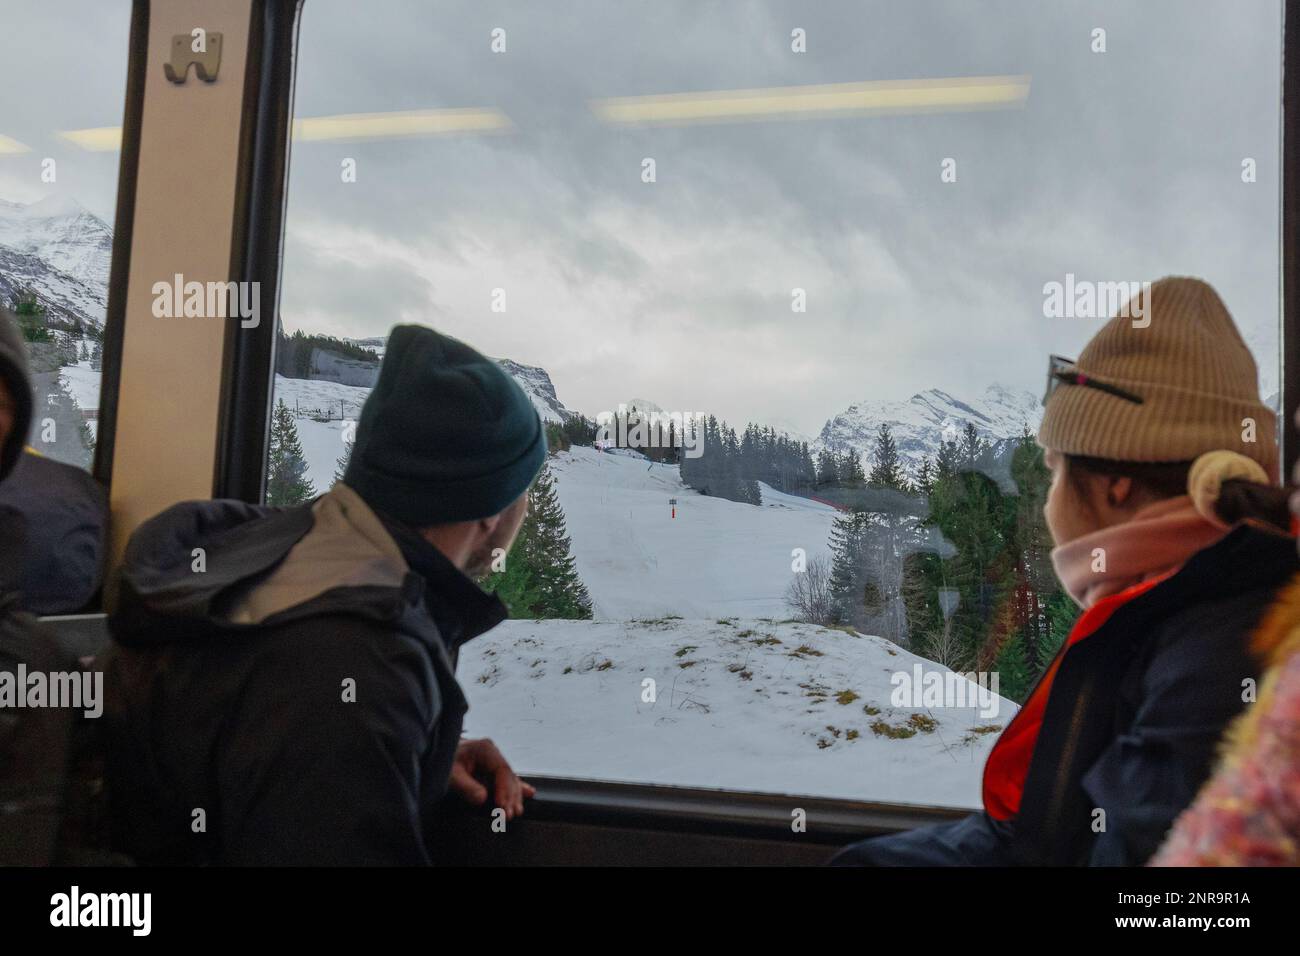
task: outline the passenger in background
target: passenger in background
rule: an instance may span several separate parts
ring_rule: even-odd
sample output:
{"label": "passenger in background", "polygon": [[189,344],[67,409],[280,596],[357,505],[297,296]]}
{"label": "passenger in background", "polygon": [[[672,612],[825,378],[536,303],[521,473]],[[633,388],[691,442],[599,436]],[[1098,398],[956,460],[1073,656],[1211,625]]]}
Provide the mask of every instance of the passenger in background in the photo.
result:
{"label": "passenger in background", "polygon": [[[0,866],[68,863],[60,853],[74,711],[61,707],[23,707],[0,705],[0,811]],[[77,665],[60,650],[53,636],[22,605],[19,594],[8,587],[8,582],[20,578],[22,569],[12,564],[22,557],[4,547],[4,530],[0,528],[0,670],[13,675],[22,670],[49,674],[74,670]],[[4,488],[21,456],[34,410],[25,346],[15,317],[0,307],[0,489]]]}
{"label": "passenger in background", "polygon": [[[1288,582],[1254,636],[1251,649],[1267,663],[1256,699],[1228,730],[1217,769],[1190,808],[1181,815],[1151,865],[1160,866],[1300,866],[1300,576]],[[1291,497],[1291,506],[1300,518],[1300,494]]]}
{"label": "passenger in background", "polygon": [[466,701],[453,673],[459,646],[504,620],[507,608],[475,583],[495,557],[508,551],[526,514],[527,491],[547,455],[543,427],[530,400],[506,372],[467,345],[416,325],[394,328],[378,380],[362,411],[345,479],[312,503],[282,511],[233,501],[198,501],[174,506],[135,531],[125,555],[118,609],[109,621],[116,643],[108,662],[109,781],[120,850],[145,862],[243,864],[427,864],[437,806],[450,787],[474,804],[491,801],[510,818],[518,815],[533,789],[518,779],[490,741],[460,741]]}
{"label": "passenger in background", "polygon": [[100,587],[108,518],[108,498],[97,481],[83,469],[48,458],[28,447],[18,459],[11,473],[0,487],[0,590],[19,592],[24,608],[37,615],[68,615],[91,610]]}
{"label": "passenger in background", "polygon": [[1044,511],[1056,547],[1052,555],[1057,575],[1083,611],[1052,665],[995,744],[984,769],[983,811],[956,822],[863,841],[842,851],[833,862],[843,865],[1143,865],[1209,775],[1218,736],[1243,707],[1260,662],[1250,653],[1250,635],[1278,591],[1300,568],[1283,496],[1272,483],[1277,473],[1274,413],[1258,400],[1256,365],[1214,289],[1196,278],[1166,278],[1151,285],[1138,326],[1124,309],[1097,333],[1074,364],[1053,357],[1039,438],[1053,479]]}

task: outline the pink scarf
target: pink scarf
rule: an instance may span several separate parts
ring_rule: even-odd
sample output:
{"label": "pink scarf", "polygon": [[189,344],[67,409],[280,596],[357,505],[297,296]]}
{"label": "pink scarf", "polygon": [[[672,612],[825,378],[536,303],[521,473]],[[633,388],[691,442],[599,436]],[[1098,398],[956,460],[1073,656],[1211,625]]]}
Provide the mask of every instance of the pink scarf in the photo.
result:
{"label": "pink scarf", "polygon": [[1099,600],[1141,582],[1176,570],[1197,552],[1217,542],[1227,533],[1227,528],[1209,521],[1196,510],[1189,495],[1185,495],[1152,504],[1139,510],[1129,521],[1098,530],[1055,548],[1051,554],[1055,573],[1072,598],[1085,610]]}

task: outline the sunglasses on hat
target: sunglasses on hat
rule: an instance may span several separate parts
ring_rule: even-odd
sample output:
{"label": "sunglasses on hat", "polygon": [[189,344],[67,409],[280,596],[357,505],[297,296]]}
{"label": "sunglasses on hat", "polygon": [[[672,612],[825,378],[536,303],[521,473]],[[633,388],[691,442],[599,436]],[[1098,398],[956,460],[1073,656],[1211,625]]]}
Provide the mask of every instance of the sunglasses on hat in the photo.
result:
{"label": "sunglasses on hat", "polygon": [[1143,404],[1143,398],[1122,388],[1096,379],[1078,369],[1075,361],[1052,354],[1049,359],[1049,366],[1047,387],[1041,403],[1045,406],[1053,393],[1062,385],[1071,385],[1095,389],[1136,404]]}

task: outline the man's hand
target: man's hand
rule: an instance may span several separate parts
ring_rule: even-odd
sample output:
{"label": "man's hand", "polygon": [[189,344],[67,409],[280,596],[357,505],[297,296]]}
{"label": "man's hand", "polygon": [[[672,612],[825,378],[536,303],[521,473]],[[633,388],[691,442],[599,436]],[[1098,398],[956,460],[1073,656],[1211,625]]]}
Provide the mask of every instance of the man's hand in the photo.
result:
{"label": "man's hand", "polygon": [[508,820],[524,813],[524,799],[535,796],[535,788],[517,776],[492,741],[485,739],[462,739],[459,744],[451,773],[450,788],[469,804],[480,807],[487,801],[491,785],[495,806],[504,809]]}

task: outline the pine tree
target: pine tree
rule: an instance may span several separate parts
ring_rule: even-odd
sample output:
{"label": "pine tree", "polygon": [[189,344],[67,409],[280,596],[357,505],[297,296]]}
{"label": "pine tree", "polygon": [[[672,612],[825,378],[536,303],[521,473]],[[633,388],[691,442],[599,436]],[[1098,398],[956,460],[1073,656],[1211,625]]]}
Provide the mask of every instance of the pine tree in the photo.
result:
{"label": "pine tree", "polygon": [[268,457],[266,502],[274,506],[289,506],[299,504],[312,498],[316,493],[310,481],[306,476],[307,464],[292,414],[281,398],[273,411]]}
{"label": "pine tree", "polygon": [[959,455],[960,467],[966,470],[977,470],[982,463],[986,452],[990,449],[989,443],[980,437],[973,423],[966,422],[959,448]]}
{"label": "pine tree", "polygon": [[839,485],[839,471],[837,462],[832,452],[823,448],[818,455],[816,469],[816,483],[818,487],[833,487]]}
{"label": "pine tree", "polygon": [[862,466],[860,454],[852,448],[846,450],[839,463],[839,475],[841,484],[851,487],[859,486],[866,481],[866,474]]}
{"label": "pine tree", "polygon": [[855,624],[859,619],[864,596],[864,585],[862,571],[862,540],[866,516],[859,512],[836,514],[833,520],[829,543],[832,555],[832,564],[830,585],[831,601],[836,624]]}
{"label": "pine tree", "polygon": [[91,368],[95,371],[102,371],[103,348],[101,340],[96,340],[95,344],[90,356]]}
{"label": "pine tree", "polygon": [[567,533],[564,513],[555,490],[554,481],[547,465],[539,475],[530,492],[530,517],[534,520],[536,553],[540,561],[540,573],[541,589],[548,616],[572,619],[590,619],[592,615],[590,596],[578,573],[575,560],[571,552],[571,541]]}
{"label": "pine tree", "polygon": [[922,495],[929,495],[932,491],[936,476],[929,456],[923,456],[913,483],[917,492]]}
{"label": "pine tree", "polygon": [[535,549],[535,525],[531,512],[526,518],[514,543],[505,559],[504,568],[491,574],[483,584],[485,590],[495,594],[506,606],[512,618],[529,618],[546,616],[542,611],[544,600],[539,579],[535,571],[533,556]]}
{"label": "pine tree", "polygon": [[31,291],[19,293],[13,304],[13,310],[25,342],[47,342],[52,340],[51,333],[46,325],[47,311],[45,307]]}
{"label": "pine tree", "polygon": [[899,490],[906,490],[907,483],[890,426],[886,423],[881,423],[875,441],[873,467],[867,480],[874,486]]}
{"label": "pine tree", "polygon": [[994,667],[998,675],[998,695],[1017,702],[1024,702],[1037,676],[1027,660],[1025,644],[1020,635],[1015,635],[1005,643],[995,662]]}
{"label": "pine tree", "polygon": [[547,464],[529,491],[529,510],[515,543],[505,560],[505,570],[490,577],[485,587],[500,597],[515,618],[591,619],[592,613],[590,596],[578,573],[561,505]]}

